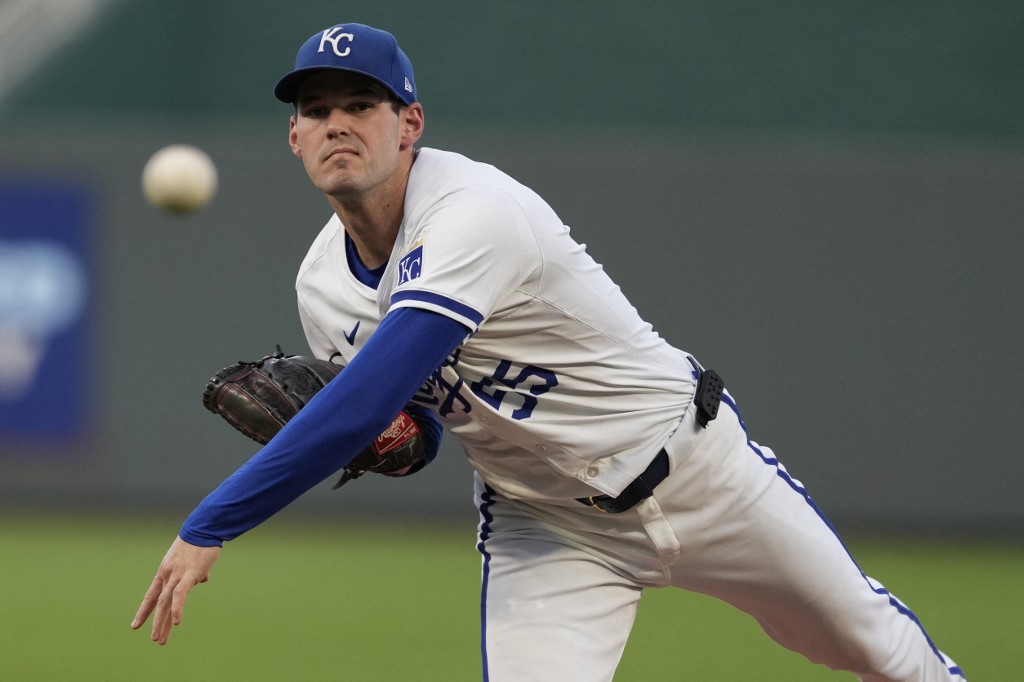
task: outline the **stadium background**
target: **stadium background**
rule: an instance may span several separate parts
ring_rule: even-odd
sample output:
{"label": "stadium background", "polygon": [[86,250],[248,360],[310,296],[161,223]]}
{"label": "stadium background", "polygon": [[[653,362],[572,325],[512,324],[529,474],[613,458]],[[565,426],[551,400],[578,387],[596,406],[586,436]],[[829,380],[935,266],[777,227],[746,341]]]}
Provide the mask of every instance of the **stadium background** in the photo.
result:
{"label": "stadium background", "polygon": [[[1024,222],[1024,5],[1009,2],[789,3],[602,2],[334,2],[82,0],[75,2],[1,0],[0,16],[0,197],[19,209],[0,216],[0,263],[10,264],[38,228],[17,221],[57,203],[55,240],[74,251],[83,267],[85,303],[73,323],[29,342],[11,289],[0,300],[0,356],[38,355],[37,381],[0,395],[0,524],[46,511],[77,516],[156,512],[179,519],[255,449],[202,407],[199,398],[208,375],[233,360],[258,358],[279,343],[290,353],[306,351],[294,306],[294,271],[329,210],[286,147],[288,108],[269,93],[304,38],[335,21],[357,20],[391,29],[412,59],[428,123],[423,145],[452,149],[499,166],[543,194],[660,333],[724,374],[755,439],[772,446],[841,530],[899,533],[905,537],[996,538],[1016,546],[1024,525],[1022,501]],[[408,481],[365,479],[337,494],[316,488],[282,515],[301,522],[391,518],[473,524],[469,469],[450,441],[436,463]],[[140,168],[156,148],[181,141],[206,148],[220,168],[220,194],[203,212],[182,219],[157,213],[140,196]]]}
{"label": "stadium background", "polygon": [[[221,2],[110,2],[92,23],[54,35],[37,25],[38,68],[8,90],[0,103],[0,169],[5,179],[77,187],[89,202],[91,293],[80,399],[89,418],[59,442],[20,437],[15,423],[2,434],[0,492],[7,503],[190,505],[254,450],[201,407],[199,397],[208,375],[230,361],[261,357],[279,343],[290,352],[306,352],[294,307],[293,276],[308,243],[329,214],[285,144],[289,110],[269,93],[301,41],[325,23],[351,18],[390,27],[413,59],[428,125],[423,144],[461,151],[504,168],[545,195],[660,333],[722,372],[743,408],[754,439],[772,445],[838,522],[941,528],[1020,529],[1024,523],[1021,399],[1024,183],[1021,7],[1004,3],[789,3],[772,9],[740,3],[638,2],[627,11],[612,3],[313,3]],[[422,515],[472,514],[462,456],[452,447],[431,470],[409,482],[375,481],[334,495],[318,489],[301,503],[333,514],[385,509]],[[183,219],[157,214],[140,197],[139,174],[147,156],[165,143],[195,143],[209,150],[221,172],[220,194],[206,211]]]}

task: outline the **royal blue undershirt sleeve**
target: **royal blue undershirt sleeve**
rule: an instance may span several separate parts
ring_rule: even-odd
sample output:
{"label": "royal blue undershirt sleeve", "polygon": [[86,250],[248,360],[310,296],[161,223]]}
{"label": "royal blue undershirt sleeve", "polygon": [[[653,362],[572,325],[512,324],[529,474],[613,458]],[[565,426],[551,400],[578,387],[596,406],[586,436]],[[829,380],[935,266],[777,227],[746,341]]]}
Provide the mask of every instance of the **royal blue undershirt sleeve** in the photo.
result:
{"label": "royal blue undershirt sleeve", "polygon": [[[322,389],[268,444],[205,498],[186,520],[179,534],[184,541],[201,546],[218,546],[255,527],[336,472],[386,428],[424,382],[471,332],[457,321],[434,312],[407,307],[389,313],[367,343],[339,375]],[[436,425],[435,440],[440,441],[440,425]]]}

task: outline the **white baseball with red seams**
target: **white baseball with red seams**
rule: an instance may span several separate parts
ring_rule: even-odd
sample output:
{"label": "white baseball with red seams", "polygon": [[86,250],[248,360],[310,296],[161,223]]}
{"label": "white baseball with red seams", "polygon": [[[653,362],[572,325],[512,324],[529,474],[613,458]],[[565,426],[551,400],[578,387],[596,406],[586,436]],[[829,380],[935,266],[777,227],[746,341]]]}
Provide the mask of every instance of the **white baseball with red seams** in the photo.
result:
{"label": "white baseball with red seams", "polygon": [[215,165],[208,154],[196,146],[185,144],[174,144],[162,148],[153,154],[144,167],[142,177],[142,186],[145,197],[153,205],[168,212],[180,214],[193,212],[207,205],[216,194],[218,186],[218,173]]}

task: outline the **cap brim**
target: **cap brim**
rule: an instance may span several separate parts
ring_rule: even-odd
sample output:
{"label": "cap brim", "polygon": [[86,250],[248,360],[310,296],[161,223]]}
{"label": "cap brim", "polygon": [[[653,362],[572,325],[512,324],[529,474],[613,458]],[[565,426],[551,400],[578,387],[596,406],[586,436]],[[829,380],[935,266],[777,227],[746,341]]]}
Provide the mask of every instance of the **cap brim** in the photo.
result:
{"label": "cap brim", "polygon": [[321,66],[298,69],[287,74],[279,80],[274,89],[274,94],[276,98],[285,103],[295,103],[297,92],[300,83],[308,76],[317,71],[326,70],[326,67]]}
{"label": "cap brim", "polygon": [[382,86],[398,99],[407,104],[411,104],[408,98],[395,91],[391,85],[374,75],[358,69],[329,66],[318,65],[297,69],[287,74],[278,81],[274,88],[274,94],[276,98],[285,103],[294,103],[297,98],[297,91],[302,81],[314,73],[322,71],[340,71],[358,74],[370,79]]}

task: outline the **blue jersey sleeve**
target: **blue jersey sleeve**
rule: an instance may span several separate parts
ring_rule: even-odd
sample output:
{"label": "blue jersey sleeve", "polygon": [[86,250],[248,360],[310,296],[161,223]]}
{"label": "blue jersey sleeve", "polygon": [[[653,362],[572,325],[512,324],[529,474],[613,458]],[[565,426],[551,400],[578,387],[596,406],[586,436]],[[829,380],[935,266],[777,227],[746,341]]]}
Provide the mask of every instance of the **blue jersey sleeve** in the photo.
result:
{"label": "blue jersey sleeve", "polygon": [[[404,307],[387,314],[378,329],[342,373],[321,390],[268,444],[205,498],[186,520],[179,534],[186,542],[201,546],[217,546],[257,526],[348,463],[389,424],[428,377],[466,337],[470,330],[454,320],[434,312]],[[435,425],[424,432],[435,453],[441,436],[441,426],[434,420]]]}

